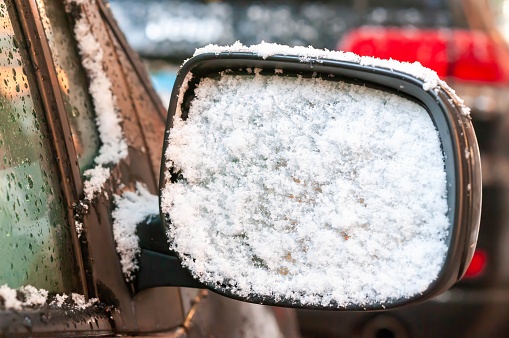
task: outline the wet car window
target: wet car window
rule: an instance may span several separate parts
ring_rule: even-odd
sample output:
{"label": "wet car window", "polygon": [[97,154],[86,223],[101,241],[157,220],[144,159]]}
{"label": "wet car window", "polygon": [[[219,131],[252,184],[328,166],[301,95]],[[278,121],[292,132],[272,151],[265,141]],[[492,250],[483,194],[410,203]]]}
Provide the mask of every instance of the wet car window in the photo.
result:
{"label": "wet car window", "polygon": [[0,258],[0,285],[6,284],[14,288],[29,284],[53,292],[68,292],[77,290],[77,273],[65,209],[60,190],[50,136],[47,131],[45,119],[37,93],[36,84],[26,48],[25,41],[21,39],[20,28],[12,18],[17,18],[13,8],[0,0],[0,90]]}
{"label": "wet car window", "polygon": [[74,42],[73,33],[68,22],[63,6],[59,2],[44,0],[36,0],[42,20],[43,26],[47,36],[52,52],[53,61],[55,65],[60,86],[73,135],[73,139],[78,157],[78,162],[82,173],[93,166],[93,161],[98,152],[99,146],[99,138],[94,119],[93,108],[90,96],[88,92],[88,85],[86,75],[80,64],[80,59]]}

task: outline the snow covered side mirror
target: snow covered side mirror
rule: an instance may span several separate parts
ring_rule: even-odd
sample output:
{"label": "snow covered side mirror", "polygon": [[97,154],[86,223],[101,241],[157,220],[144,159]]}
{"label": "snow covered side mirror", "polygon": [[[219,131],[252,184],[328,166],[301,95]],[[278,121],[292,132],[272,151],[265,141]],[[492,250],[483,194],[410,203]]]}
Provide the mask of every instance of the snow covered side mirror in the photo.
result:
{"label": "snow covered side mirror", "polygon": [[[387,309],[427,299],[445,291],[462,276],[471,259],[477,240],[481,202],[481,173],[478,147],[468,113],[452,90],[431,71],[420,66],[360,57],[346,53],[282,47],[267,53],[267,45],[229,49],[206,50],[186,62],[179,72],[170,102],[161,178],[161,217],[171,251],[199,285],[232,298],[262,304],[309,308],[347,310],[376,310]],[[161,263],[150,271],[142,259],[140,273],[161,275],[171,266]],[[169,281],[161,281],[159,285],[176,285]]]}

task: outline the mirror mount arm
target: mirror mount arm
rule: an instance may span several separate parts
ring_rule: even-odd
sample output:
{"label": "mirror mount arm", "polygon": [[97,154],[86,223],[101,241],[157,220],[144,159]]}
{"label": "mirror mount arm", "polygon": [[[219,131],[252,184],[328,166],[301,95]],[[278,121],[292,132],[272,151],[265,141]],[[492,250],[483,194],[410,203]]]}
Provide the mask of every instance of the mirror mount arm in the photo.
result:
{"label": "mirror mount arm", "polygon": [[137,225],[136,232],[139,238],[140,253],[139,260],[139,267],[134,284],[136,293],[149,288],[164,286],[175,286],[197,288],[206,288],[205,286],[193,278],[192,276],[181,264],[175,253],[169,249],[166,235],[163,229],[161,218],[159,216],[152,217]]}
{"label": "mirror mount arm", "polygon": [[141,249],[141,252],[139,260],[140,269],[137,274],[135,282],[136,291],[138,292],[149,288],[163,286],[175,286],[195,288],[206,288],[203,284],[195,280],[187,270],[181,266],[179,259],[175,256],[161,253],[145,249]]}

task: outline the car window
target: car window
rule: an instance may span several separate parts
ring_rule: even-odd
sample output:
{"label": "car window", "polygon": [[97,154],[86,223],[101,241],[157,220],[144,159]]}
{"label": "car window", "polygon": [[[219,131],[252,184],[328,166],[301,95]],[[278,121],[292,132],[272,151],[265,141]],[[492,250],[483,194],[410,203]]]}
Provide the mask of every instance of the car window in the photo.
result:
{"label": "car window", "polygon": [[37,92],[36,84],[25,44],[16,21],[10,18],[16,18],[14,9],[3,0],[0,0],[0,88],[0,258],[0,285],[6,284],[14,288],[29,284],[53,292],[69,292],[77,290],[77,269],[75,264],[66,212],[62,199],[52,144],[46,127],[46,123]]}
{"label": "car window", "polygon": [[73,33],[70,27],[65,10],[60,2],[44,0],[37,0],[37,4],[41,17],[44,29],[50,45],[52,56],[65,105],[70,124],[81,173],[93,166],[95,157],[98,153],[100,143],[94,117],[92,101],[88,92],[88,82],[85,72],[81,66],[80,58],[74,40]]}

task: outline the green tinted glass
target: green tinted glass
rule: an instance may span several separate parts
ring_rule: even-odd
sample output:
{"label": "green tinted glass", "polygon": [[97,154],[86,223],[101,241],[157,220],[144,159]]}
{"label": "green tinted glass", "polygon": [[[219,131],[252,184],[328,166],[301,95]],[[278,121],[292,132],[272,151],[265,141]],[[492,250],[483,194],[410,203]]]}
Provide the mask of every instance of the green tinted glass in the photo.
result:
{"label": "green tinted glass", "polygon": [[5,283],[14,288],[29,284],[55,292],[68,292],[77,290],[77,275],[65,208],[62,199],[58,181],[58,174],[54,164],[55,160],[43,113],[40,104],[25,45],[16,22],[13,8],[5,4],[4,0],[0,0],[0,258],[0,285]]}
{"label": "green tinted glass", "polygon": [[43,26],[51,48],[53,60],[55,65],[62,94],[73,135],[73,139],[78,159],[78,163],[82,172],[93,167],[94,159],[98,152],[100,143],[94,117],[92,102],[88,90],[88,84],[85,72],[81,66],[81,62],[63,4],[59,1],[37,0],[37,4],[42,20]]}

